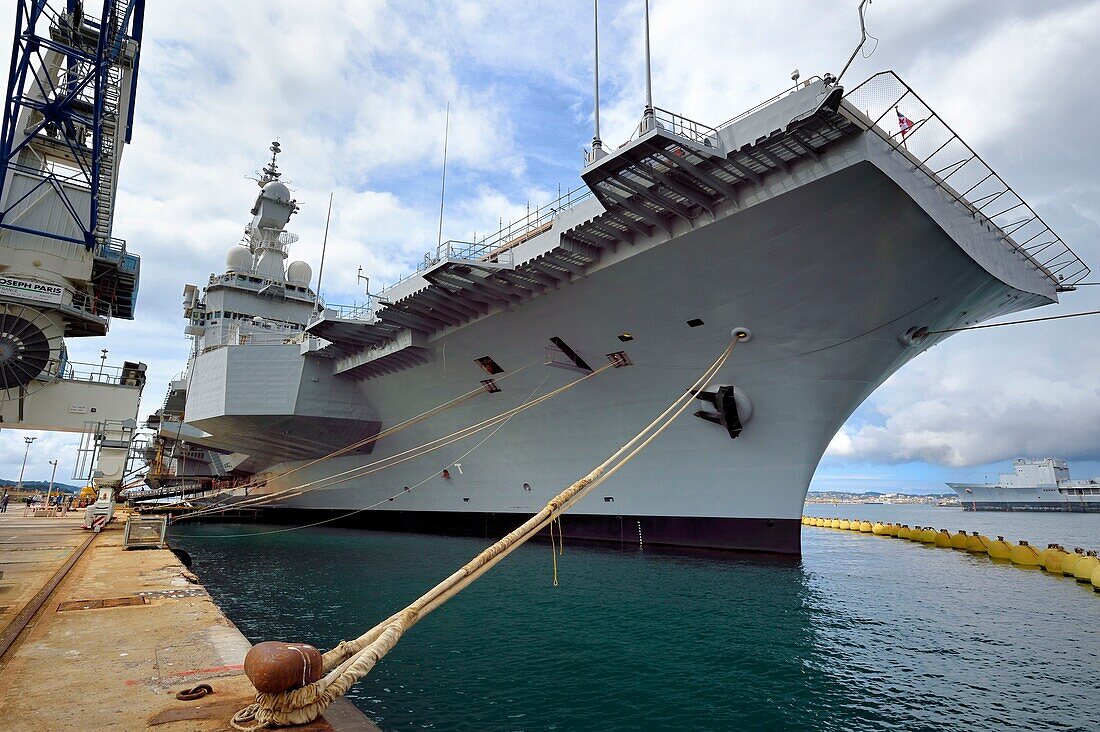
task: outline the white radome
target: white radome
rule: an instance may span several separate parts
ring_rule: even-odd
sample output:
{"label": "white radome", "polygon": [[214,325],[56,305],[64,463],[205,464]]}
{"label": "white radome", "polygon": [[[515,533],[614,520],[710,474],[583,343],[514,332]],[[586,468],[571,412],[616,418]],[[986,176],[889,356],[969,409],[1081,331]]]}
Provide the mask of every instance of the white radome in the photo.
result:
{"label": "white radome", "polygon": [[234,246],[227,252],[226,259],[226,270],[229,272],[235,272],[248,271],[251,266],[252,255],[248,248],[241,246]]}
{"label": "white radome", "polygon": [[267,197],[286,202],[291,200],[291,196],[289,188],[283,183],[279,181],[271,181],[263,186],[263,194]]}
{"label": "white radome", "polygon": [[294,261],[288,266],[287,273],[287,279],[292,283],[302,285],[308,285],[312,277],[312,270],[310,265],[304,261]]}

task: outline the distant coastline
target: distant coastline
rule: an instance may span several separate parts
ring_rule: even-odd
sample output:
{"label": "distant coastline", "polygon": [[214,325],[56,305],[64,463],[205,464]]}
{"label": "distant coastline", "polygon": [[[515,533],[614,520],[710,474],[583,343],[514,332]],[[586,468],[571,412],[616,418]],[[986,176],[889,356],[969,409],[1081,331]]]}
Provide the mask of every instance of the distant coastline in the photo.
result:
{"label": "distant coastline", "polygon": [[836,491],[812,491],[807,494],[806,504],[915,504],[955,506],[959,505],[957,494],[952,493],[924,494],[889,493],[868,492],[856,493]]}
{"label": "distant coastline", "polygon": [[[49,481],[34,481],[24,480],[22,486],[22,494],[32,494],[37,491],[46,492],[50,485]],[[53,485],[53,492],[71,493],[75,494],[79,493],[82,487],[56,482]],[[15,492],[19,481],[0,479],[0,493],[7,491]]]}

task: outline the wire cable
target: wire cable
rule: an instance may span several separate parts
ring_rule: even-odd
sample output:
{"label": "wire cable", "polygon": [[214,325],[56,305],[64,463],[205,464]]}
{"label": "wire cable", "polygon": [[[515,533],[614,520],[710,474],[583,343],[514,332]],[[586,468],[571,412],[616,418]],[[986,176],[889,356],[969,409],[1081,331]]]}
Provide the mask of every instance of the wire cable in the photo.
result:
{"label": "wire cable", "polygon": [[1094,310],[1085,312],[1073,313],[1062,315],[995,323],[928,331],[926,335],[932,335],[998,327],[1021,324],[1041,322],[1064,319],[1096,315],[1100,314],[1100,310]]}
{"label": "wire cable", "polygon": [[[188,536],[187,539],[219,539],[240,538],[285,533],[318,526],[326,524],[352,516],[396,500],[397,498],[411,493],[440,475],[441,469],[434,471],[422,480],[404,489],[400,492],[382,499],[372,504],[326,519],[303,525],[279,529],[224,535],[194,536]],[[496,428],[463,454],[445,464],[445,467],[463,460],[494,436],[514,415],[510,415],[507,419],[503,420]],[[530,401],[549,377],[548,373],[525,401]]]}
{"label": "wire cable", "polygon": [[329,487],[370,474],[419,457],[470,436],[508,419],[515,414],[536,406],[586,380],[615,366],[609,363],[536,399],[500,413],[481,422],[461,429],[447,435],[376,461],[269,494],[265,494],[231,504],[224,508],[200,510],[180,517],[180,520],[199,517],[223,510],[235,509],[297,497],[313,490]]}

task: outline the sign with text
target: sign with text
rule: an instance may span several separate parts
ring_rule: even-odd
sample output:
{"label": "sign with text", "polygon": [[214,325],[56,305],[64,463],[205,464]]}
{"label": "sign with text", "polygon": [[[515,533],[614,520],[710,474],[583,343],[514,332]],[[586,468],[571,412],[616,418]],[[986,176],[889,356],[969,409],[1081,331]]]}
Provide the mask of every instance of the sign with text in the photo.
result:
{"label": "sign with text", "polygon": [[59,285],[38,282],[10,276],[0,276],[0,295],[19,297],[30,300],[55,304],[61,304],[65,288]]}

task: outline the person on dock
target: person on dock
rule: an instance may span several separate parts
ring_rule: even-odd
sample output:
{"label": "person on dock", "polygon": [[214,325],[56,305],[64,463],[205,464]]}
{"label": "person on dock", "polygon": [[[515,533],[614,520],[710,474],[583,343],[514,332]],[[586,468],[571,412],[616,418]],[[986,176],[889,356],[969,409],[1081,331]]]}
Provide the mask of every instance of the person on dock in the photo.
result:
{"label": "person on dock", "polygon": [[10,498],[10,494],[5,491],[3,495],[0,499],[0,513],[6,513]]}

